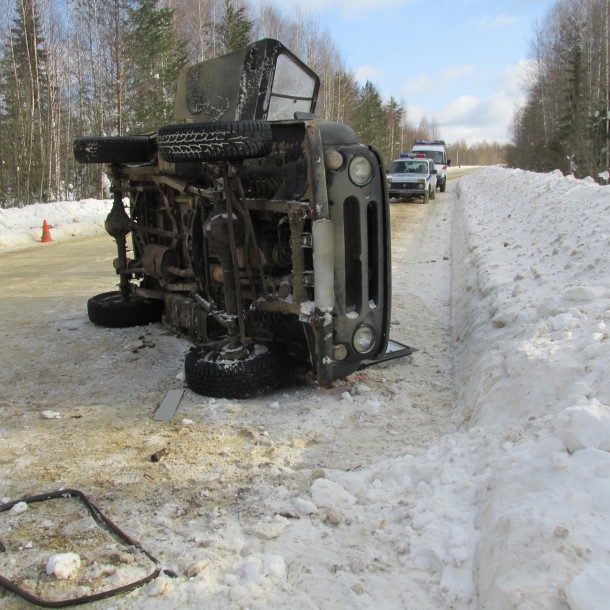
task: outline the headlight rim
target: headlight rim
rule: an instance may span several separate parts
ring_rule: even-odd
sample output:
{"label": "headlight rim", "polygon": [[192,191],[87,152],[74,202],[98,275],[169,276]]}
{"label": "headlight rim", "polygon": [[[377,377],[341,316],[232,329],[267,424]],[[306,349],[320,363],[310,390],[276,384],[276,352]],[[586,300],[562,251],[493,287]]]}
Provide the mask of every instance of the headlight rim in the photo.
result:
{"label": "headlight rim", "polygon": [[[371,182],[373,178],[373,165],[370,159],[363,153],[359,153],[352,158],[349,163],[348,171],[348,175],[353,184],[357,186],[361,187],[365,186]],[[355,180],[356,168],[356,164],[360,162],[360,159],[366,163],[367,171],[367,176],[366,180]]]}
{"label": "headlight rim", "polygon": [[[369,353],[373,350],[377,343],[377,336],[373,327],[368,324],[361,324],[354,332],[352,338],[352,345],[354,349],[357,353],[361,355],[365,355]],[[366,348],[362,348],[359,339],[361,338],[361,334],[366,332],[370,333],[370,342]]]}

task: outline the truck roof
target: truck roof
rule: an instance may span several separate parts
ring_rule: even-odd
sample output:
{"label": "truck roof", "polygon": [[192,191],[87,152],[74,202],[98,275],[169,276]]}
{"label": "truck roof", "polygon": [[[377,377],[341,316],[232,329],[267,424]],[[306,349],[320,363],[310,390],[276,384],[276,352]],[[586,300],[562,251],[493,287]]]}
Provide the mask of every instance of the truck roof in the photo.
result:
{"label": "truck roof", "polygon": [[444,140],[431,141],[417,140],[414,145],[414,146],[427,145],[440,146],[445,147],[446,145]]}

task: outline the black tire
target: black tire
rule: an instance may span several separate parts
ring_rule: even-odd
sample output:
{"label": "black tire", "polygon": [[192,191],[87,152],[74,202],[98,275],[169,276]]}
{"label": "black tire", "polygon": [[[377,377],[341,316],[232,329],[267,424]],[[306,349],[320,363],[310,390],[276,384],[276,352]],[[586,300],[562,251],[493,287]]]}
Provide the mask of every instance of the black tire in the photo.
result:
{"label": "black tire", "polygon": [[272,390],[279,386],[286,376],[286,355],[279,345],[261,346],[262,345],[250,346],[250,357],[244,360],[224,360],[221,349],[211,349],[205,346],[192,348],[185,358],[185,380],[190,389],[199,394],[212,397],[235,398],[247,398],[263,394]]}
{"label": "black tire", "polygon": [[131,295],[129,299],[123,299],[119,291],[113,291],[99,294],[89,299],[87,303],[88,316],[91,322],[97,325],[110,328],[121,328],[145,325],[160,321],[163,313],[163,300],[151,299],[136,295]]}
{"label": "black tire", "polygon": [[435,188],[430,191],[430,195],[429,196],[430,200],[435,200],[436,196],[436,188]]}
{"label": "black tire", "polygon": [[446,188],[446,181],[440,185],[440,192],[443,193],[445,192]]}
{"label": "black tire", "polygon": [[267,121],[246,121],[210,122],[168,125],[160,128],[157,137],[160,158],[168,162],[194,162],[228,160],[239,160],[264,156],[270,153],[272,142],[271,126]]}
{"label": "black tire", "polygon": [[75,138],[73,144],[74,157],[80,163],[106,163],[111,164],[134,163],[147,163],[153,158],[155,150],[154,139],[146,135],[138,136],[94,137],[90,136]]}
{"label": "black tire", "polygon": [[423,196],[423,203],[426,204],[429,202],[430,196],[430,191],[431,190],[427,189]]}

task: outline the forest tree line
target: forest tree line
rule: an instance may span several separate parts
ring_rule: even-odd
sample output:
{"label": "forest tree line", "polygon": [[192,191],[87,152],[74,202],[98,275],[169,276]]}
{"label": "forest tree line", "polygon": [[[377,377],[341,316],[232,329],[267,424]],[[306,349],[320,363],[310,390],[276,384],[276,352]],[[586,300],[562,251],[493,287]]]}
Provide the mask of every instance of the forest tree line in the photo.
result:
{"label": "forest tree line", "polygon": [[[434,119],[411,123],[405,100],[385,99],[373,82],[359,83],[331,38],[314,16],[297,10],[289,18],[269,3],[244,0],[0,0],[0,207],[58,200],[107,196],[102,166],[81,166],[73,159],[72,142],[79,135],[119,135],[148,133],[171,121],[175,80],[179,67],[214,57],[264,37],[277,38],[318,73],[321,80],[317,116],[351,125],[362,141],[379,147],[387,163],[410,148],[415,140],[443,138]],[[608,170],[608,101],[609,97],[608,0],[558,0],[535,32],[532,47],[532,71],[527,86],[527,102],[514,115],[512,144],[505,146],[490,141],[468,146],[464,141],[448,143],[453,164],[467,165],[506,162],[511,166],[538,171],[557,169],[582,177]]]}
{"label": "forest tree line", "polygon": [[392,98],[386,101],[372,81],[360,85],[326,30],[321,29],[316,18],[298,11],[289,19],[270,4],[233,0],[0,0],[0,206],[7,207],[37,202],[107,196],[102,166],[77,164],[72,155],[73,138],[83,135],[119,135],[149,133],[172,120],[175,77],[181,66],[212,58],[264,37],[277,38],[320,75],[321,85],[316,115],[327,119],[352,125],[362,141],[379,147],[388,162],[410,148],[416,139],[433,139],[442,137],[434,120],[423,119],[416,125],[411,125],[405,103]]}
{"label": "forest tree line", "polygon": [[573,174],[579,178],[589,176],[596,177],[609,169],[608,153],[609,65],[609,0],[558,0],[549,10],[545,19],[536,29],[533,37],[531,53],[533,69],[526,84],[526,102],[514,116],[513,127],[513,142],[507,149],[507,161],[510,166],[536,171],[547,171],[559,169],[565,174]]}

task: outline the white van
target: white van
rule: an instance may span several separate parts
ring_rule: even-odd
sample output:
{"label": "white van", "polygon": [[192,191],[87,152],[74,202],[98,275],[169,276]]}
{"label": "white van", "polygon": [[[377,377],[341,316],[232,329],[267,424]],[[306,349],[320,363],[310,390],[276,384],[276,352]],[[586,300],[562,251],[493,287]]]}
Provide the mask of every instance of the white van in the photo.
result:
{"label": "white van", "polygon": [[447,169],[451,162],[447,158],[445,142],[441,140],[429,142],[418,139],[412,149],[412,153],[425,153],[426,157],[434,161],[437,172],[437,185],[441,192],[445,192],[447,175]]}

